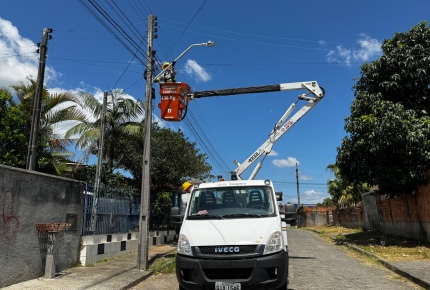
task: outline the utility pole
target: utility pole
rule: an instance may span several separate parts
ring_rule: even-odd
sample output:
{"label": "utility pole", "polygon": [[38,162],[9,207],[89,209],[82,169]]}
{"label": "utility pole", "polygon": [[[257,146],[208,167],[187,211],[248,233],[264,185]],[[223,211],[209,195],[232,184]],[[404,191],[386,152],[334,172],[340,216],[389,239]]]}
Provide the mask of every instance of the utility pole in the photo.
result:
{"label": "utility pole", "polygon": [[296,162],[296,179],[297,189],[298,205],[298,214],[297,216],[298,220],[298,224],[300,228],[300,220],[299,209],[301,205],[300,198],[299,182],[298,169],[298,165]]}
{"label": "utility pole", "polygon": [[296,162],[296,178],[297,192],[298,202],[298,206],[299,208],[301,204],[300,202],[300,198],[299,183],[298,169],[298,165]]}
{"label": "utility pole", "polygon": [[105,119],[107,107],[107,101],[108,93],[104,91],[104,96],[103,100],[101,118],[100,116],[101,122],[100,135],[98,143],[98,156],[96,168],[96,172],[93,197],[93,202],[91,220],[91,230],[94,234],[96,228],[97,206],[97,202],[100,191],[101,177],[102,168],[104,139],[105,131]]}
{"label": "utility pole", "polygon": [[153,38],[158,37],[152,33],[156,31],[155,26],[157,26],[157,17],[149,14],[148,19],[148,36],[147,45],[146,74],[146,84],[145,117],[144,131],[143,150],[142,180],[141,191],[141,201],[139,225],[138,255],[137,268],[139,270],[148,270],[149,230],[149,222],[150,212],[149,208],[150,202],[150,190],[151,180],[150,176],[151,160],[151,138],[152,116],[152,94],[153,50],[152,46]]}
{"label": "utility pole", "polygon": [[46,53],[48,49],[47,45],[48,43],[48,39],[52,39],[52,36],[48,34],[53,32],[53,29],[49,28],[45,28],[43,31],[42,42],[37,44],[39,48],[38,48],[37,52],[40,53],[36,92],[34,98],[33,111],[29,141],[27,158],[26,167],[27,170],[35,170],[37,147],[38,131],[40,122],[41,114],[41,107],[43,88],[44,78],[46,59]]}

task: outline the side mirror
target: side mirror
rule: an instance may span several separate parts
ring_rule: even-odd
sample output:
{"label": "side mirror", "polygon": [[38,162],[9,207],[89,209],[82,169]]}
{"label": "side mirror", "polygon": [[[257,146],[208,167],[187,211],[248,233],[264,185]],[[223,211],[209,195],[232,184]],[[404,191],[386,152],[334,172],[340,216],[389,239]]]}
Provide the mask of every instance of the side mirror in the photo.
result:
{"label": "side mirror", "polygon": [[184,216],[184,214],[180,214],[179,207],[173,207],[171,208],[170,221],[170,225],[173,227],[180,227],[182,224]]}

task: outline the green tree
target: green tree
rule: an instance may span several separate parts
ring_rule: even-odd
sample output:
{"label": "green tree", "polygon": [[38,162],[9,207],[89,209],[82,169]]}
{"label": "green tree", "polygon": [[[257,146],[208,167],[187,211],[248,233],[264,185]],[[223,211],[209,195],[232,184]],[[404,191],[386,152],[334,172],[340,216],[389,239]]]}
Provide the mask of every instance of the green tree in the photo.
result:
{"label": "green tree", "polygon": [[343,139],[338,151],[336,163],[343,177],[354,183],[367,183],[372,186],[377,184],[381,194],[387,194],[392,196],[411,193],[417,186],[426,184],[428,180],[427,172],[430,168],[430,29],[424,21],[408,31],[403,33],[395,33],[394,37],[383,41],[382,47],[383,55],[376,61],[364,64],[361,68],[361,74],[353,88],[356,97],[351,107],[351,115],[345,119],[345,129],[348,135]]}
{"label": "green tree", "polygon": [[339,169],[336,164],[329,164],[326,169],[330,170],[334,174],[335,178],[328,180],[327,184],[328,188],[328,191],[331,196],[331,200],[333,204],[341,208],[352,206],[356,206],[360,202],[362,201],[362,194],[368,192],[369,188],[366,183],[360,184],[350,182],[343,177]]}
{"label": "green tree", "polygon": [[322,202],[321,203],[317,203],[316,206],[325,206],[323,207],[330,206],[336,206],[336,205],[332,199],[333,198],[324,198]]}
{"label": "green tree", "polygon": [[[84,116],[80,111],[76,109],[76,99],[74,94],[68,92],[59,94],[50,94],[45,87],[42,91],[41,114],[40,125],[38,129],[37,156],[36,170],[47,173],[55,174],[59,174],[66,169],[64,162],[72,155],[68,148],[72,141],[64,138],[56,133],[56,128],[66,121],[75,120],[83,120]],[[33,111],[34,98],[37,84],[33,79],[29,78],[27,83],[21,82],[11,86],[12,91],[6,88],[1,88],[0,92],[2,95],[2,110],[7,111],[8,115],[4,114],[1,121],[5,123],[0,130],[5,137],[2,142],[9,142],[2,147],[1,163],[13,166],[24,168],[26,163],[29,135],[30,137],[31,122]]]}
{"label": "green tree", "polygon": [[[184,181],[191,179],[206,179],[210,177],[211,166],[207,162],[207,155],[199,153],[195,143],[189,141],[184,135],[182,131],[176,131],[166,128],[159,127],[155,122],[152,127],[151,138],[151,192],[155,193],[170,192],[179,188]],[[141,184],[143,149],[143,135],[137,135],[127,139],[121,139],[117,140],[118,144],[117,157],[117,163],[119,168],[129,171],[136,180]]]}
{"label": "green tree", "polygon": [[[115,90],[108,96],[107,109],[105,119],[105,129],[103,153],[103,159],[106,160],[109,167],[109,171],[112,173],[115,167],[115,151],[119,145],[118,140],[126,140],[130,137],[136,136],[141,134],[143,129],[142,125],[137,118],[142,117],[143,111],[141,103],[128,98],[122,90]],[[100,137],[102,116],[102,104],[94,96],[84,92],[80,92],[78,102],[82,107],[90,116],[70,129],[66,133],[66,139],[76,135],[80,136],[76,139],[76,148],[85,150],[82,159],[87,161],[91,154],[97,154],[98,141]],[[129,142],[126,146],[130,146]]]}
{"label": "green tree", "polygon": [[[171,200],[170,193],[178,189],[184,181],[192,179],[198,179],[203,180],[210,177],[211,166],[207,162],[207,158],[205,154],[201,154],[196,147],[196,143],[190,142],[184,135],[182,131],[176,131],[166,128],[160,128],[157,123],[153,123],[151,134],[151,195],[150,199],[151,217],[151,222],[153,225],[166,223],[166,214],[170,212],[171,206]],[[115,159],[118,167],[131,173],[140,188],[142,181],[143,143],[143,131],[142,134],[117,140],[118,146]]]}
{"label": "green tree", "polygon": [[0,88],[0,157],[0,163],[6,165],[21,168],[25,168],[27,154],[29,129],[28,126],[28,117],[16,107],[12,94],[8,89],[3,87],[4,88]]}

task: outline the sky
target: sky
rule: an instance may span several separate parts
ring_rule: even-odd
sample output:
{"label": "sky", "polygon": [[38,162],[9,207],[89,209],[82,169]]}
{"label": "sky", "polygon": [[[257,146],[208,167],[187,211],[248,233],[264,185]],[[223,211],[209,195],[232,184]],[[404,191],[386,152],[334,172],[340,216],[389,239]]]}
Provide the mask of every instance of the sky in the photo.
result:
{"label": "sky", "polygon": [[[178,81],[188,83],[194,91],[199,91],[312,81],[316,81],[326,92],[323,99],[274,144],[272,152],[265,160],[256,178],[273,180],[276,190],[283,192],[284,202],[297,203],[296,163],[298,167],[300,200],[302,204],[314,204],[328,197],[327,181],[334,176],[325,168],[336,161],[337,148],[345,136],[344,120],[350,113],[351,102],[354,98],[354,78],[360,77],[360,65],[380,58],[382,41],[393,37],[396,32],[405,32],[422,21],[429,20],[430,0],[401,1],[397,0],[368,1],[318,0],[287,1],[273,0],[193,0],[183,1],[129,0],[125,1],[79,0],[60,1],[52,0],[25,1],[0,0],[0,86],[7,86],[37,76],[38,56],[35,52],[37,43],[41,41],[43,28],[53,28],[52,39],[48,41],[45,83],[50,92],[83,91],[93,94],[101,101],[103,92],[118,89],[124,90],[131,99],[145,100],[145,82],[142,76],[145,65],[143,56],[147,48],[147,27],[148,15],[157,16],[157,37],[153,41],[157,62],[172,61],[192,45],[214,41],[214,47],[194,46],[175,64]],[[190,102],[185,120],[178,122],[167,122],[160,119],[158,85],[154,84],[155,94],[153,117],[161,126],[183,131],[190,141],[196,142],[200,152],[208,155],[208,161],[213,167],[212,174],[229,178],[229,172],[237,168],[233,160],[242,163],[267,140],[274,126],[298,96],[307,91],[287,91],[194,99]],[[100,11],[96,13],[91,3],[100,5],[113,22],[109,24]],[[260,158],[243,173],[242,178],[247,180]],[[55,129],[62,133],[70,124],[64,124]],[[301,100],[290,117],[307,102]],[[119,35],[118,31],[124,31],[129,38]],[[91,158],[90,163],[95,164],[97,159]]]}

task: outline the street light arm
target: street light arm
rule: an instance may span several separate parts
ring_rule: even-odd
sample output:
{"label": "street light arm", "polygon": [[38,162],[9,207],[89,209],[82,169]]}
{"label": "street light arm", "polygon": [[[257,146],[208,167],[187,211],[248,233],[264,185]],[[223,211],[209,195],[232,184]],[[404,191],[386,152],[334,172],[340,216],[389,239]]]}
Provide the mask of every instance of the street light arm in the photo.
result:
{"label": "street light arm", "polygon": [[206,46],[210,47],[214,46],[214,42],[210,41],[209,41],[205,43],[193,44],[191,45],[183,52],[170,64],[164,69],[156,76],[153,78],[153,82],[161,76],[165,71],[171,67],[182,57],[193,47],[196,46]]}

